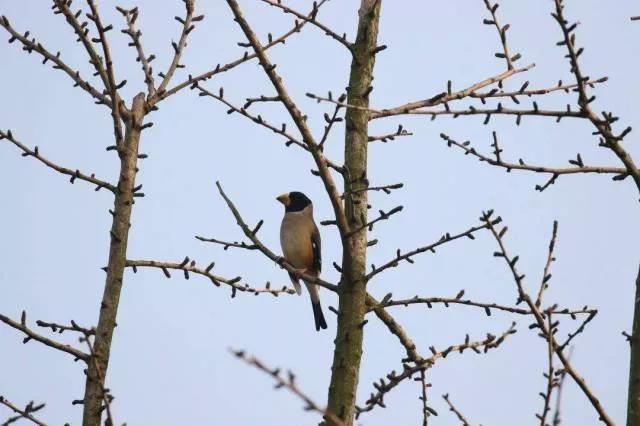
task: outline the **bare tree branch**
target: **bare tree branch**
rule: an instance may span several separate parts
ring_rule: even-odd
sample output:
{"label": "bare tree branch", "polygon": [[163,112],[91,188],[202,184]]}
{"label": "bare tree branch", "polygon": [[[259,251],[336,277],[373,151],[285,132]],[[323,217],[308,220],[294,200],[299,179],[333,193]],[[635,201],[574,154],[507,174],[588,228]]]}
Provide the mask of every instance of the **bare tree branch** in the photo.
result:
{"label": "bare tree branch", "polygon": [[495,56],[500,58],[504,58],[506,62],[508,71],[514,69],[513,63],[519,59],[521,55],[519,54],[512,56],[509,51],[506,35],[507,30],[511,27],[509,24],[502,26],[500,25],[496,14],[496,11],[499,6],[498,2],[492,5],[489,0],[484,0],[485,5],[492,17],[492,19],[486,19],[482,22],[486,25],[494,25],[500,37],[503,50],[503,53],[496,53]]}
{"label": "bare tree branch", "polygon": [[422,360],[413,367],[403,363],[403,371],[399,374],[393,371],[385,376],[388,382],[381,378],[378,383],[374,383],[377,392],[372,394],[363,407],[356,408],[359,414],[365,412],[370,411],[377,406],[385,407],[384,402],[384,396],[403,381],[424,369],[431,368],[438,359],[445,358],[450,354],[457,352],[461,354],[466,350],[471,350],[478,354],[485,353],[490,350],[499,347],[509,335],[516,333],[515,322],[509,328],[498,337],[488,333],[486,339],[478,341],[471,342],[467,334],[464,343],[450,346],[444,350],[438,352],[435,348],[431,347],[432,356]]}
{"label": "bare tree branch", "polygon": [[76,179],[88,182],[96,186],[96,191],[105,188],[115,194],[117,190],[115,186],[102,180],[95,178],[95,174],[87,175],[78,170],[74,170],[60,166],[50,161],[41,155],[37,146],[32,150],[24,145],[13,136],[13,135],[10,129],[5,132],[0,130],[0,140],[5,139],[11,142],[23,151],[22,157],[26,157],[30,156],[35,158],[48,167],[60,173],[71,177],[70,182],[74,183]]}
{"label": "bare tree branch", "polygon": [[144,76],[144,81],[147,86],[148,97],[153,96],[156,92],[153,74],[153,70],[150,64],[155,58],[155,55],[146,56],[142,45],[141,38],[142,34],[140,30],[136,29],[135,24],[138,17],[138,7],[128,10],[123,8],[117,7],[117,10],[122,14],[125,19],[128,27],[120,32],[127,34],[133,40],[129,45],[136,48],[137,56],[136,61],[140,62]]}
{"label": "bare tree branch", "polygon": [[346,34],[339,35],[317,20],[316,16],[318,12],[318,7],[314,1],[314,8],[309,17],[291,8],[284,5],[279,1],[267,0],[262,0],[263,2],[280,9],[286,14],[291,14],[304,21],[310,23],[320,29],[328,36],[332,38],[344,46],[350,51],[352,50],[352,43],[348,42],[346,38]]}
{"label": "bare tree branch", "polygon": [[63,14],[68,24],[71,26],[78,38],[77,41],[83,45],[89,57],[89,61],[93,66],[96,71],[96,75],[98,75],[102,81],[106,90],[111,92],[111,87],[109,79],[103,63],[103,59],[99,56],[92,41],[89,37],[89,31],[85,22],[81,23],[77,20],[82,14],[82,10],[75,12],[71,11],[72,0],[53,0],[54,4],[54,14]]}
{"label": "bare tree branch", "polygon": [[[430,308],[436,304],[443,304],[447,306],[456,304],[470,306],[484,309],[486,315],[491,315],[491,309],[503,311],[519,315],[532,315],[531,310],[492,303],[479,302],[466,299],[462,299],[465,290],[461,290],[457,296],[448,298],[444,297],[422,297],[416,296],[412,298],[395,300],[391,298],[390,292],[381,303],[381,306],[386,308],[391,307],[405,307],[414,304],[425,304]],[[556,309],[546,310],[543,312],[558,315],[567,315],[574,316],[581,314],[595,315],[598,311],[595,309],[574,309],[562,308],[564,309],[554,308]],[[368,309],[373,311],[373,306]]]}
{"label": "bare tree branch", "polygon": [[211,263],[207,268],[203,269],[196,266],[196,262],[187,257],[181,263],[167,262],[162,262],[151,260],[127,260],[126,265],[136,271],[138,267],[156,268],[161,269],[167,278],[171,277],[169,270],[179,270],[183,272],[185,279],[189,279],[189,272],[206,277],[217,287],[224,283],[232,288],[232,297],[235,297],[237,291],[255,294],[266,293],[276,296],[280,294],[295,294],[295,290],[284,286],[280,289],[272,289],[269,282],[265,288],[254,288],[245,283],[245,284],[240,283],[243,277],[239,276],[229,279],[210,273],[215,263]]}
{"label": "bare tree branch", "polygon": [[60,52],[53,54],[34,38],[28,39],[30,32],[26,31],[23,35],[13,28],[6,16],[0,16],[0,26],[4,28],[11,36],[8,43],[12,43],[17,39],[23,46],[23,50],[28,53],[36,52],[43,57],[43,65],[50,61],[54,64],[53,68],[58,69],[64,72],[73,80],[75,84],[91,95],[98,103],[106,105],[111,108],[113,102],[106,96],[81,77],[79,71],[75,71],[60,58]]}
{"label": "bare tree branch", "polygon": [[[224,91],[221,87],[218,94],[216,94],[202,87],[197,82],[193,86],[200,91],[200,96],[206,96],[217,100],[229,107],[228,114],[237,113],[249,119],[255,123],[270,130],[275,133],[284,137],[287,139],[285,145],[289,146],[293,144],[311,153],[311,148],[296,136],[294,136],[287,132],[287,127],[284,123],[279,127],[271,124],[260,115],[254,115],[248,112],[246,107],[239,108],[224,98]],[[340,173],[344,173],[344,169],[330,160],[323,156],[327,166]]]}
{"label": "bare tree branch", "polygon": [[590,104],[595,100],[595,96],[590,96],[587,92],[587,84],[589,77],[584,75],[579,65],[578,58],[585,49],[576,47],[575,34],[574,32],[577,27],[577,23],[570,25],[564,15],[564,7],[563,0],[554,0],[556,11],[552,15],[558,23],[563,33],[563,40],[557,44],[566,46],[571,67],[571,71],[574,75],[578,86],[578,104],[586,118],[590,121],[597,130],[597,132],[602,138],[601,144],[609,148],[620,160],[625,166],[640,191],[640,173],[632,158],[620,143],[632,128],[628,128],[618,135],[614,135],[611,125],[615,121],[612,114],[603,113],[603,118],[598,117],[591,107]]}
{"label": "bare tree branch", "polygon": [[445,400],[449,407],[450,411],[454,413],[458,419],[462,424],[462,426],[471,426],[471,425],[466,418],[454,405],[451,401],[449,397],[449,394],[445,394],[441,396]]}
{"label": "bare tree branch", "polygon": [[318,146],[301,112],[288,94],[280,77],[275,70],[276,66],[272,64],[266,55],[264,48],[257,38],[255,34],[244,17],[236,0],[226,0],[233,13],[236,21],[239,25],[244,33],[259,59],[261,65],[271,82],[281,100],[302,136],[303,142],[308,146],[318,168],[319,173],[331,201],[341,235],[346,236],[349,230],[340,196],[336,186],[330,173],[327,161]]}
{"label": "bare tree branch", "polygon": [[[439,136],[447,142],[448,147],[454,146],[461,149],[466,155],[470,155],[479,159],[479,161],[504,169],[508,172],[514,170],[518,170],[546,174],[550,174],[556,176],[574,174],[614,174],[615,180],[620,180],[627,176],[628,172],[626,168],[615,167],[585,166],[579,153],[576,160],[570,160],[569,163],[577,165],[574,167],[551,167],[527,164],[524,160],[520,159],[518,163],[512,163],[504,161],[500,156],[502,150],[498,148],[494,151],[495,159],[479,152],[467,141],[462,143],[455,140],[443,133]],[[540,186],[535,187],[540,190]]]}
{"label": "bare tree branch", "polygon": [[115,141],[118,146],[122,144],[124,139],[120,114],[121,99],[118,93],[118,87],[121,87],[116,81],[112,58],[106,34],[106,32],[112,29],[112,25],[105,27],[102,23],[97,6],[94,0],[86,0],[91,10],[91,14],[87,14],[87,17],[94,22],[99,35],[99,41],[102,46],[104,56],[104,60],[106,64],[106,71],[108,82],[107,88],[108,88],[112,102],[112,118],[114,130]]}
{"label": "bare tree branch", "polygon": [[35,405],[33,401],[30,402],[22,409],[17,406],[10,401],[4,396],[0,395],[0,404],[6,406],[18,415],[9,418],[7,421],[3,422],[0,426],[8,426],[13,423],[21,419],[26,419],[35,424],[41,426],[47,426],[47,424],[37,419],[33,414],[38,411],[45,407],[45,403],[41,404]]}
{"label": "bare tree branch", "polygon": [[[215,75],[229,71],[239,65],[249,61],[257,57],[256,53],[250,54],[246,51],[245,54],[240,58],[227,63],[224,65],[218,64],[214,69],[196,76],[189,75],[187,80],[161,93],[156,92],[156,95],[147,102],[152,106],[185,88],[189,87],[196,83],[204,81],[209,79]],[[262,47],[265,51],[274,46],[281,44],[285,44],[286,40],[293,35],[300,32],[303,27],[307,24],[307,21],[300,22],[296,20],[293,28],[281,35],[280,37],[274,38],[270,35],[270,42]],[[329,0],[320,0],[314,10],[320,7]]]}
{"label": "bare tree branch", "polygon": [[195,27],[194,23],[204,19],[204,14],[194,18],[195,0],[184,0],[186,12],[185,18],[179,18],[178,20],[182,25],[181,37],[177,43],[173,42],[174,55],[171,63],[166,73],[160,75],[163,79],[158,89],[158,92],[163,93],[170,82],[177,68],[181,68],[184,66],[180,64],[180,62],[182,55],[187,45],[187,40],[188,36]]}
{"label": "bare tree branch", "polygon": [[0,313],[0,320],[9,326],[24,333],[27,337],[22,340],[25,344],[31,340],[37,341],[45,345],[58,350],[74,356],[76,360],[81,360],[85,362],[89,362],[89,355],[71,346],[54,341],[38,334],[29,328],[26,323],[26,312],[22,311],[21,319],[20,322],[15,321],[8,317]]}
{"label": "bare tree branch", "polygon": [[230,352],[245,363],[258,369],[271,376],[276,382],[276,389],[285,388],[305,403],[304,411],[314,411],[322,415],[324,419],[330,420],[339,426],[345,425],[342,421],[334,415],[316,403],[300,389],[296,382],[296,376],[289,370],[286,379],[281,376],[281,368],[272,369],[266,366],[262,361],[255,357],[247,355],[244,350],[230,350]]}
{"label": "bare tree branch", "polygon": [[372,266],[372,270],[366,277],[367,280],[371,280],[375,276],[389,268],[396,267],[403,261],[413,263],[413,257],[419,254],[429,251],[434,253],[436,248],[442,245],[455,240],[465,237],[473,240],[475,238],[474,233],[483,229],[487,229],[487,225],[481,225],[470,228],[463,232],[452,235],[449,232],[444,235],[436,242],[413,250],[402,254],[399,248],[397,251],[395,258],[378,267]]}
{"label": "bare tree branch", "polygon": [[567,372],[573,379],[580,388],[598,414],[600,420],[608,426],[614,426],[613,422],[598,399],[582,377],[580,377],[569,361],[568,357],[564,353],[562,348],[555,339],[555,327],[550,329],[547,325],[546,321],[542,313],[528,294],[525,292],[523,284],[524,275],[520,275],[515,266],[519,257],[510,257],[506,250],[503,240],[504,232],[502,231],[498,232],[495,227],[491,222],[492,211],[484,214],[484,219],[499,246],[499,251],[495,252],[494,256],[503,258],[512,274],[515,283],[517,288],[518,300],[526,303],[531,311],[543,338],[550,340],[555,353]]}

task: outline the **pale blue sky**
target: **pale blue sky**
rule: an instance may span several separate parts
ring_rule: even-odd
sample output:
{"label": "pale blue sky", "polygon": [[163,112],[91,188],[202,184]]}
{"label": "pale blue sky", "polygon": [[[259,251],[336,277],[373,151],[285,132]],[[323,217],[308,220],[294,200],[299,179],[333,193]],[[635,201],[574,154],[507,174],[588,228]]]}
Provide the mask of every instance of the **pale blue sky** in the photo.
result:
{"label": "pale blue sky", "polygon": [[[371,146],[369,178],[373,186],[404,181],[406,187],[390,196],[372,194],[374,211],[405,205],[402,214],[377,226],[371,236],[381,242],[370,250],[369,264],[392,258],[397,248],[410,249],[436,240],[445,232],[461,231],[477,223],[481,210],[493,208],[509,223],[508,248],[519,255],[529,290],[538,289],[553,219],[560,221],[557,257],[547,301],[569,307],[596,306],[601,312],[576,342],[573,361],[617,423],[624,423],[629,347],[620,332],[630,329],[635,275],[638,264],[638,193],[631,182],[614,183],[606,176],[566,176],[541,195],[533,189],[545,177],[494,169],[447,148],[438,136],[441,131],[489,151],[492,130],[499,131],[505,158],[564,166],[579,150],[586,164],[619,166],[616,157],[598,147],[588,123],[568,119],[561,122],[525,117],[517,128],[512,117],[496,117],[485,127],[482,117],[430,120],[414,117],[374,122],[373,132],[388,133],[401,123],[416,136]],[[290,394],[274,391],[271,380],[228,355],[227,347],[244,348],[269,364],[295,370],[300,385],[320,404],[326,404],[336,318],[327,309],[328,331],[315,333],[307,297],[237,296],[194,276],[187,282],[178,274],[168,281],[159,270],[141,270],[136,276],[127,271],[107,382],[116,398],[113,408],[117,421],[131,425],[226,424],[313,425],[319,419]],[[332,210],[308,155],[237,115],[227,116],[225,107],[187,90],[163,103],[151,119],[156,124],[143,134],[142,151],[149,154],[138,175],[147,196],[135,204],[129,258],[180,261],[187,255],[205,265],[215,259],[219,274],[240,275],[254,285],[289,283],[285,272],[255,252],[226,251],[193,239],[196,234],[238,241],[242,234],[214,188],[218,179],[250,223],[265,219],[260,237],[277,252],[282,208],[273,197],[288,190],[302,190],[314,200],[317,221],[328,218]],[[71,187],[65,178],[21,155],[13,145],[0,141],[0,187],[4,202],[0,214],[0,312],[16,317],[26,308],[30,319],[94,325],[103,288],[112,197],[79,181]],[[534,413],[541,411],[546,359],[545,343],[527,328],[530,320],[496,312],[489,318],[478,308],[417,306],[391,309],[425,353],[431,344],[439,348],[504,330],[516,319],[519,332],[487,357],[470,353],[441,360],[430,373],[430,405],[441,414],[432,424],[456,424],[439,395],[447,392],[472,422],[488,425],[537,425]],[[445,89],[448,79],[459,89],[504,70],[503,62],[492,55],[501,49],[494,28],[481,24],[487,13],[481,0],[447,2],[396,0],[383,3],[379,40],[390,47],[377,57],[372,106],[383,107],[432,96]],[[0,46],[0,128],[11,128],[18,138],[58,163],[115,181],[117,157],[104,149],[113,143],[109,113],[59,73],[41,65],[40,59],[4,42]],[[629,1],[566,0],[568,17],[579,20],[578,42],[587,47],[582,59],[586,74],[611,77],[597,92],[596,110],[613,110],[625,125],[640,127],[637,111],[640,25],[629,21],[640,9]],[[516,290],[503,263],[492,256],[495,244],[486,232],[474,241],[460,241],[387,273],[369,285],[375,296],[454,296],[462,287],[471,299],[513,304]],[[0,392],[21,405],[32,399],[48,403],[40,417],[51,424],[80,424],[81,409],[70,402],[82,397],[84,381],[80,363],[35,342],[23,347],[21,334],[0,325]],[[269,53],[294,97],[318,134],[323,127],[322,113],[332,108],[308,100],[303,93],[339,93],[348,82],[349,60],[344,48],[311,27]],[[520,64],[536,62],[536,69],[506,84],[516,90],[527,78],[534,89],[572,79],[562,48],[554,47],[561,34],[550,14],[554,2],[504,0],[498,13],[503,23],[510,22],[510,50],[523,54]],[[244,51],[235,44],[244,40],[224,1],[199,1],[197,8],[208,16],[193,32],[178,81],[235,58]],[[0,12],[83,72],[91,75],[85,54],[61,16],[52,16],[48,2],[0,0]],[[182,14],[182,1],[115,1],[123,7],[139,6],[145,51],[156,54],[155,70],[166,69],[179,28],[173,17]],[[374,317],[366,327],[359,404],[368,398],[373,381],[401,367],[402,348]],[[361,416],[361,425],[420,425],[419,385],[408,381],[386,397],[387,407]],[[246,97],[274,93],[259,67],[253,61],[205,84],[214,91],[224,84],[226,97],[241,105]],[[124,35],[115,30],[111,34],[118,78],[130,81],[123,91],[128,99],[145,87],[133,51]],[[260,37],[288,30],[291,18],[254,0],[240,2]],[[562,415],[567,425],[597,425],[597,417],[575,385],[567,379]],[[358,0],[329,2],[319,14],[338,33],[355,34]],[[322,228],[325,279],[337,281],[331,263],[341,257],[336,229]],[[340,126],[328,142],[327,155],[340,162],[343,130]],[[125,23],[109,2],[102,1],[103,20],[121,29]],[[272,104],[255,108],[277,124],[287,119],[283,109]],[[538,104],[562,109],[572,95],[558,94]],[[337,305],[334,294],[322,293],[324,306]],[[640,156],[633,133],[625,146]],[[566,319],[560,329],[570,331],[576,324]],[[76,343],[70,335],[59,339]]]}

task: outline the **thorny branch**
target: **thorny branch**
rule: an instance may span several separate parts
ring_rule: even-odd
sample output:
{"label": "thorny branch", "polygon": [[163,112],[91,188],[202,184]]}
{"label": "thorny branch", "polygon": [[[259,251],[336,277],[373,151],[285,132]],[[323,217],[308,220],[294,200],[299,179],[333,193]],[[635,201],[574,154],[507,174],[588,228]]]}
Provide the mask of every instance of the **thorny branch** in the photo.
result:
{"label": "thorny branch", "polygon": [[275,389],[285,388],[304,402],[306,411],[314,411],[322,415],[325,419],[330,420],[338,426],[345,424],[340,419],[316,403],[300,389],[296,382],[296,377],[291,371],[287,371],[287,377],[283,378],[281,374],[281,368],[272,369],[266,366],[262,361],[255,357],[248,355],[242,350],[230,350],[230,352],[245,363],[258,369],[271,376],[276,382]]}

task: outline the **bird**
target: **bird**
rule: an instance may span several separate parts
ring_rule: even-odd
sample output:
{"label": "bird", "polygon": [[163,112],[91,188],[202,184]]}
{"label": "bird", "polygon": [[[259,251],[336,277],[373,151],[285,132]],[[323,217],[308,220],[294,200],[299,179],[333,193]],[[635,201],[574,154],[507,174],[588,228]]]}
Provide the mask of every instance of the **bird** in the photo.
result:
{"label": "bird", "polygon": [[[318,277],[321,271],[321,237],[313,217],[313,205],[311,201],[303,192],[294,191],[280,195],[276,199],[286,207],[280,230],[280,241],[284,259],[301,273],[307,274],[314,277]],[[309,293],[313,310],[316,331],[328,328],[321,307],[318,288],[316,284],[303,280]],[[289,271],[289,275],[297,294],[301,295],[301,288],[298,277]]]}

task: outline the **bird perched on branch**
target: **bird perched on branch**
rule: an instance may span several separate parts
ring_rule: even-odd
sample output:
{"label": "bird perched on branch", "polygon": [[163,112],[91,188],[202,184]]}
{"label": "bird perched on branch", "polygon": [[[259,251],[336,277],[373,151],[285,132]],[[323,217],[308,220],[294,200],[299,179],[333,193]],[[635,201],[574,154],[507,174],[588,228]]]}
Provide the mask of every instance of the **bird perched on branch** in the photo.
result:
{"label": "bird perched on branch", "polygon": [[[280,230],[280,238],[284,259],[301,273],[307,274],[314,277],[318,276],[321,270],[321,243],[320,234],[313,218],[313,206],[311,200],[303,193],[295,191],[278,196],[277,200],[285,206],[285,211]],[[319,296],[318,287],[315,283],[304,281],[310,296],[314,315],[316,330],[326,329],[327,325],[322,311]],[[302,294],[298,277],[290,271],[289,275],[298,295]]]}

